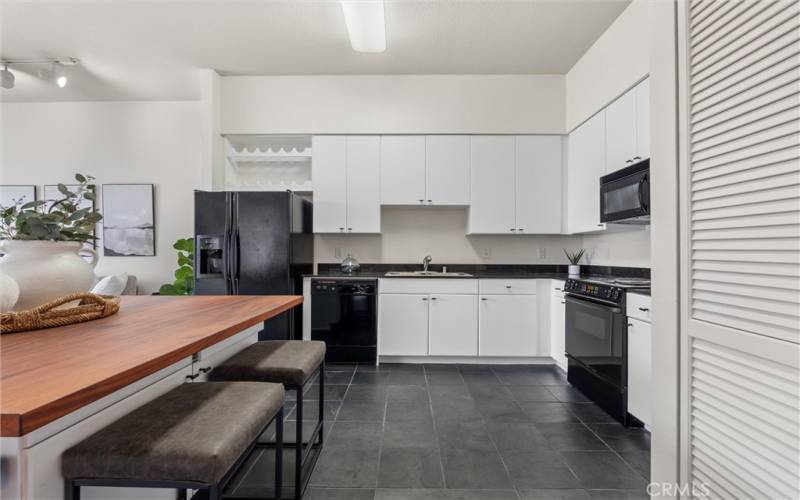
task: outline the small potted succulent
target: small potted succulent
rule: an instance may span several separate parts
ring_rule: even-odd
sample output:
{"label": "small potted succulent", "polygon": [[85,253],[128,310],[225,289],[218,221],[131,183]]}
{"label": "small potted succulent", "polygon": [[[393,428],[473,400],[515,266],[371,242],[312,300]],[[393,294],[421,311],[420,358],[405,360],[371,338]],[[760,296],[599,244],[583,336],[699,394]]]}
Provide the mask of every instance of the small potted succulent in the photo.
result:
{"label": "small potted succulent", "polygon": [[[14,308],[18,310],[29,309],[70,293],[88,291],[96,279],[93,269],[97,262],[97,253],[84,244],[95,240],[94,227],[103,217],[93,206],[85,206],[87,201],[94,202],[95,198],[92,176],[75,174],[76,186],[57,185],[60,196],[56,199],[25,202],[16,201],[12,206],[0,207],[0,253],[4,254],[0,261],[0,271],[13,279],[19,287],[19,295]],[[87,263],[79,254],[90,254],[92,263]]]}
{"label": "small potted succulent", "polygon": [[563,249],[565,254],[567,257],[569,262],[568,271],[569,276],[572,277],[580,276],[580,261],[585,253],[585,249],[580,249],[576,251],[568,251],[565,249]]}

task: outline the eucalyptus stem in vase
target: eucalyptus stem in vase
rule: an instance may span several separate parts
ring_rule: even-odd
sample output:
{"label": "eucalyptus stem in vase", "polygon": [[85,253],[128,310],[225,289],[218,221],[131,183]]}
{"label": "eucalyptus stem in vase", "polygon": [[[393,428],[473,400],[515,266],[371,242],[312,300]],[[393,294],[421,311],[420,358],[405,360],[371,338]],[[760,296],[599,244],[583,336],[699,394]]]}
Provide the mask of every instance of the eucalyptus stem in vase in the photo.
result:
{"label": "eucalyptus stem in vase", "polygon": [[[94,177],[77,173],[74,177],[78,184],[74,187],[58,184],[59,196],[55,199],[27,201],[15,200],[12,205],[0,207],[0,250],[4,254],[0,261],[0,271],[15,281],[19,288],[19,296],[13,310],[29,309],[74,292],[87,292],[96,280],[93,269],[97,262],[97,254],[84,244],[95,240],[94,227],[103,217],[95,207]],[[91,255],[91,265],[79,256],[83,253]]]}

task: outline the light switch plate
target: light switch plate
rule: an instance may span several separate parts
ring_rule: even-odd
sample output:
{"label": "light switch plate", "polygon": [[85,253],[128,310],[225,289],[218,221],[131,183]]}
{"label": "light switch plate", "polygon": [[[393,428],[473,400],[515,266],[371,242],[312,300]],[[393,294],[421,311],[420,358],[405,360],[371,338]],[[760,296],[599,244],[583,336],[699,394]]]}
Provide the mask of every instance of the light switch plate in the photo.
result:
{"label": "light switch plate", "polygon": [[539,247],[538,250],[538,258],[541,259],[545,259],[546,257],[546,249],[542,247]]}
{"label": "light switch plate", "polygon": [[491,258],[491,248],[488,247],[483,249],[482,254],[483,258]]}

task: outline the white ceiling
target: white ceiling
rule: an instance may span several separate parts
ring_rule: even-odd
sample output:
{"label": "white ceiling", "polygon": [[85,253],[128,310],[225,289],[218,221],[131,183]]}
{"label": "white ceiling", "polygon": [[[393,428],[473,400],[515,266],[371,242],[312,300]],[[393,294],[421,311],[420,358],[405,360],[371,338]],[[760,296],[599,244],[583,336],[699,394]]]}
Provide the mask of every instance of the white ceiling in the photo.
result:
{"label": "white ceiling", "polygon": [[387,51],[380,54],[355,53],[350,46],[339,2],[270,0],[232,1],[82,1],[2,0],[2,39],[0,56],[5,59],[68,56],[80,58],[81,66],[66,69],[71,79],[69,87],[59,90],[31,76],[37,68],[13,67],[18,80],[14,90],[2,90],[2,101],[61,100],[176,100],[200,98],[195,69],[211,67],[226,75],[401,74],[564,74],[623,10],[631,0],[528,0],[506,1],[386,0]]}

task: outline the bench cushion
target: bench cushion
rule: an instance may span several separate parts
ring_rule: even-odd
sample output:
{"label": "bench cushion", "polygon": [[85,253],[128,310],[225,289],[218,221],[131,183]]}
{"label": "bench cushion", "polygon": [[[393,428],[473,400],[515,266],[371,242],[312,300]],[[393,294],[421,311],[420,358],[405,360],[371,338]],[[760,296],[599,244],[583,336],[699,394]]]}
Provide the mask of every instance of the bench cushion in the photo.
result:
{"label": "bench cushion", "polygon": [[252,382],[212,382],[183,384],[126,415],[65,452],[62,457],[62,472],[65,478],[194,481],[209,484],[218,483],[247,449],[283,404],[284,390],[283,385]]}
{"label": "bench cushion", "polygon": [[257,381],[282,383],[294,385],[303,385],[324,360],[326,348],[324,342],[312,341],[276,340],[278,341],[263,341],[252,344],[219,365],[209,375],[209,380],[228,381]]}

